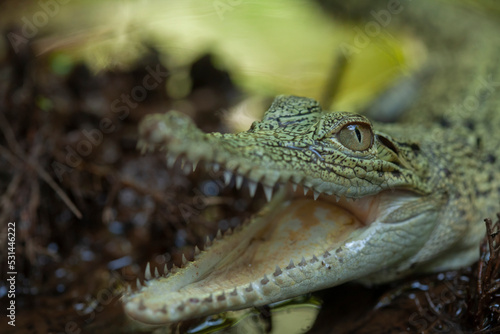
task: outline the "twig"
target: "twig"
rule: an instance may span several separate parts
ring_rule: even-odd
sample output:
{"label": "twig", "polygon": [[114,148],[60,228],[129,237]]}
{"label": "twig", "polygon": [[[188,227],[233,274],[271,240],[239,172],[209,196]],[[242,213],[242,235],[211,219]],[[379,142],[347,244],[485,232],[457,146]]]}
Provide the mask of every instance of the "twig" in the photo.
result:
{"label": "twig", "polygon": [[498,214],[499,219],[494,225],[491,219],[484,219],[487,231],[486,236],[481,243],[480,250],[481,256],[479,261],[476,275],[477,279],[475,300],[471,314],[473,315],[476,328],[479,331],[484,329],[490,325],[485,322],[485,317],[492,317],[491,312],[491,305],[494,301],[495,295],[500,288],[500,282],[498,276],[498,269],[500,265],[500,240],[497,240],[500,228],[500,215]]}
{"label": "twig", "polygon": [[9,161],[17,160],[23,162],[36,171],[40,178],[44,180],[56,193],[74,214],[77,218],[81,219],[82,215],[76,206],[66,194],[62,188],[60,188],[50,175],[42,168],[28,159],[19,145],[16,140],[13,132],[6,118],[2,112],[0,112],[0,128],[2,131],[10,148],[15,154],[10,153],[8,149],[0,145],[0,152],[6,156]]}

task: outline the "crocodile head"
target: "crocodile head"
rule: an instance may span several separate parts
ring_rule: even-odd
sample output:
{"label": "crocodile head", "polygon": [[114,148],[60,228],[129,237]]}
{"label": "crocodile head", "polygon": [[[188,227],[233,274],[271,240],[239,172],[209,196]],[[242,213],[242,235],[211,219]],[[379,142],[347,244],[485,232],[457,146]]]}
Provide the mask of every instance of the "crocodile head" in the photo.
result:
{"label": "crocodile head", "polygon": [[342,112],[323,112],[314,99],[279,95],[261,120],[253,123],[248,131],[235,134],[203,133],[186,116],[174,111],[146,117],[140,127],[141,140],[139,144],[143,149],[161,149],[167,151],[167,161],[172,164],[180,157],[189,165],[202,161],[210,168],[224,171],[227,183],[232,179],[237,186],[246,185],[253,196],[259,183],[263,188],[269,203],[249,221],[233,231],[229,230],[207,243],[202,252],[196,247],[194,262],[183,261],[183,267],[152,278],[148,265],[146,286],[124,296],[125,310],[131,317],[146,323],[173,322],[229,310],[266,304],[357,279],[369,282],[380,282],[396,278],[423,267],[426,262],[437,260],[446,248],[441,239],[431,237],[439,218],[444,197],[435,195],[439,182],[433,179],[429,163],[416,142],[401,140],[374,128],[369,120],[360,115]]}

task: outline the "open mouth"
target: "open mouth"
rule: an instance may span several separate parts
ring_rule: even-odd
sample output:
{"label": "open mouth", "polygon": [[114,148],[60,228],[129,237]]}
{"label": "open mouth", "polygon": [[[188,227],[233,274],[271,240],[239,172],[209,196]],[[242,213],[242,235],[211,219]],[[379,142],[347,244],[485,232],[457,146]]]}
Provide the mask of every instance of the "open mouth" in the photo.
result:
{"label": "open mouth", "polygon": [[[380,218],[382,212],[386,215],[396,208],[398,203],[415,196],[401,191],[386,191],[354,200],[341,196],[322,194],[290,182],[273,187],[262,185],[269,202],[251,219],[234,230],[219,232],[214,240],[207,242],[202,252],[196,248],[194,261],[185,263],[182,267],[148,281],[136,292],[124,297],[126,311],[131,317],[146,323],[160,323],[173,322],[213,314],[229,309],[236,309],[261,305],[321,289],[347,281],[359,274],[360,263],[352,254],[365,246],[359,241],[371,224]],[[243,176],[225,173],[226,183],[230,183],[233,176],[237,187],[248,187],[251,195],[255,194],[258,183]],[[152,277],[147,267],[146,278]],[[351,276],[346,269],[354,269]],[[328,281],[322,278],[330,274]]]}
{"label": "open mouth", "polygon": [[434,228],[437,217],[436,201],[425,199],[429,191],[422,187],[418,177],[397,154],[397,146],[384,136],[375,136],[368,121],[360,115],[344,113],[322,113],[317,102],[312,99],[278,96],[260,122],[254,122],[248,131],[235,134],[204,133],[185,115],[174,111],[148,116],[141,122],[139,147],[144,151],[167,150],[167,164],[171,167],[180,157],[183,170],[189,170],[201,163],[209,170],[222,171],[225,183],[248,189],[252,198],[261,186],[269,203],[250,219],[237,228],[217,233],[215,239],[207,241],[201,252],[196,246],[194,260],[190,262],[183,259],[183,266],[160,275],[155,268],[153,280],[149,265],[146,270],[146,283],[123,297],[126,314],[139,321],[156,324],[180,321],[237,309],[268,304],[358,279],[380,282],[394,279],[415,268],[419,261],[430,260],[423,248]]}

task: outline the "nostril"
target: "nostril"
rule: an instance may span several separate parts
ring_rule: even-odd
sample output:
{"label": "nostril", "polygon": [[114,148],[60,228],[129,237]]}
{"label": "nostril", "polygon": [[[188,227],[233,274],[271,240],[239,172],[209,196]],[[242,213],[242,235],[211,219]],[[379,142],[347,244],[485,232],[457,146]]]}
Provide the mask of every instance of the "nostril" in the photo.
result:
{"label": "nostril", "polygon": [[376,136],[376,137],[379,142],[386,147],[392,151],[396,154],[398,154],[398,150],[392,142],[387,138],[383,136],[379,135]]}

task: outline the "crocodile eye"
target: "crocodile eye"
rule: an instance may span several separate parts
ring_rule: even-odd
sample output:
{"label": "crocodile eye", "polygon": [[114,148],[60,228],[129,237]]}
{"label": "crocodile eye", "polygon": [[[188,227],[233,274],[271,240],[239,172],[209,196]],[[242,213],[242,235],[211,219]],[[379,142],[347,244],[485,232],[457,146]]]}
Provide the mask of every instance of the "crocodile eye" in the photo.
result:
{"label": "crocodile eye", "polygon": [[373,142],[373,134],[369,125],[361,123],[352,123],[346,125],[337,133],[337,137],[341,144],[347,148],[354,151],[362,151],[366,150],[370,148]]}

